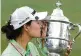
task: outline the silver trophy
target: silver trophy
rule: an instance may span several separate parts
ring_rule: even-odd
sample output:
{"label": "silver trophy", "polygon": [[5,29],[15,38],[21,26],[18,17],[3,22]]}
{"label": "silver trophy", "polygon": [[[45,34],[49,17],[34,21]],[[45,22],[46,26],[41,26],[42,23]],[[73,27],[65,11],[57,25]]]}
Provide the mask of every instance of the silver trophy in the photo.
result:
{"label": "silver trophy", "polygon": [[81,32],[81,25],[79,24],[75,24],[71,23],[67,17],[65,16],[64,15],[62,9],[59,7],[62,5],[59,0],[56,4],[57,8],[56,6],[56,9],[54,9],[52,15],[51,13],[50,19],[46,19],[48,20],[48,30],[46,40],[46,44],[48,51],[48,56],[64,56],[64,54],[68,46],[68,42],[70,39],[70,30],[74,29],[76,27],[80,28],[79,29],[78,33],[77,34],[73,39],[73,43],[75,40]]}

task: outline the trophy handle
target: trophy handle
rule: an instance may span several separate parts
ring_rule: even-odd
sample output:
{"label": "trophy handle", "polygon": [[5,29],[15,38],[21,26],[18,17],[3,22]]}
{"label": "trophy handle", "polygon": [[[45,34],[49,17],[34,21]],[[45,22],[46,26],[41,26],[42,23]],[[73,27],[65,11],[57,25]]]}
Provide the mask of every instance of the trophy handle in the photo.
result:
{"label": "trophy handle", "polygon": [[81,25],[79,24],[75,24],[74,27],[79,27],[77,28],[79,29],[77,34],[73,39],[73,41],[74,43],[77,38],[81,33]]}

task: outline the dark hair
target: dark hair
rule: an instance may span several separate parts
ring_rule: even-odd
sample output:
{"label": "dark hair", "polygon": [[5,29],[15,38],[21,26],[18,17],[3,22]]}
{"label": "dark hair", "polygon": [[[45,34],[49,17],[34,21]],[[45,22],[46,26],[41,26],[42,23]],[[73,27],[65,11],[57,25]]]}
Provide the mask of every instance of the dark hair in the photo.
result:
{"label": "dark hair", "polygon": [[[9,21],[6,25],[2,26],[1,31],[6,34],[7,39],[11,40],[12,39],[16,40],[17,37],[21,34],[22,34],[22,30],[23,26],[22,26],[19,28],[15,30],[14,29],[13,25],[10,25],[10,19]],[[30,21],[25,24],[30,25],[31,25],[31,21]]]}

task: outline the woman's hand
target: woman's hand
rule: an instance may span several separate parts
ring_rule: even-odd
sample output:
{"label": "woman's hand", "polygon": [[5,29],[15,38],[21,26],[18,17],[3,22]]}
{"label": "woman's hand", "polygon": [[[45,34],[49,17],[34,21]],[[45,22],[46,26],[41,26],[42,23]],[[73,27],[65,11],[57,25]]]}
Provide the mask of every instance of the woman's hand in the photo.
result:
{"label": "woman's hand", "polygon": [[72,49],[72,41],[69,41],[69,42],[66,53],[65,52],[65,56],[69,56],[70,53]]}

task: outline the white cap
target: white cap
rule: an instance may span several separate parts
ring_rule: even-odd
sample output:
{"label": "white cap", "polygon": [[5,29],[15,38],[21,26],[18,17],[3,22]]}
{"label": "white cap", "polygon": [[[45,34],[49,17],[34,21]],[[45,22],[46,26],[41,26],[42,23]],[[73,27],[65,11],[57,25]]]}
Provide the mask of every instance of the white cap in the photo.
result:
{"label": "white cap", "polygon": [[11,15],[10,22],[11,20],[11,24],[9,25],[13,25],[14,29],[14,30],[19,28],[25,24],[26,23],[30,21],[31,20],[36,20],[36,16],[38,20],[42,20],[46,18],[48,13],[46,12],[37,12],[31,8],[27,6],[25,6],[23,7],[17,8]]}

